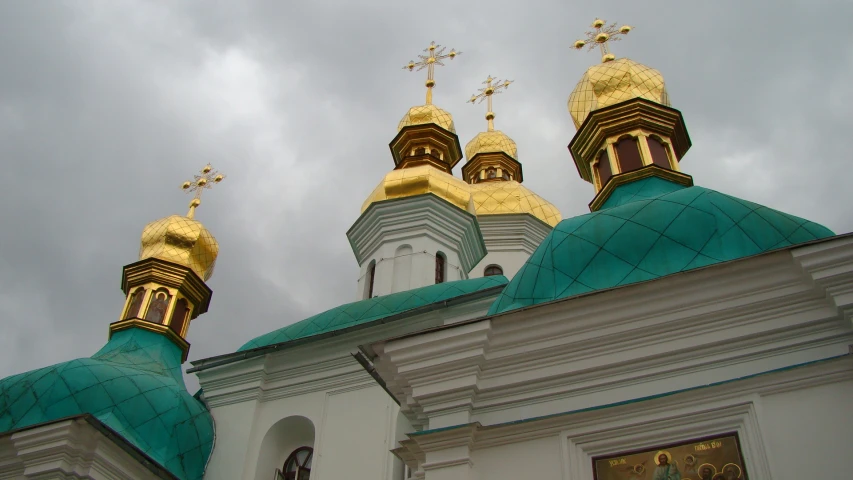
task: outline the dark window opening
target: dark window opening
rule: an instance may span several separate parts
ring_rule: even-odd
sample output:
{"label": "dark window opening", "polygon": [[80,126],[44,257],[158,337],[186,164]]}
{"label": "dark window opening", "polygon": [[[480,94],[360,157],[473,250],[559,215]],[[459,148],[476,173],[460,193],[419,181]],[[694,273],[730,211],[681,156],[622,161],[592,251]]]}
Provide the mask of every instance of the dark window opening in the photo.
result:
{"label": "dark window opening", "polygon": [[627,137],[620,140],[614,146],[619,164],[621,173],[632,171],[643,167],[643,164],[637,139],[633,137]]}
{"label": "dark window opening", "polygon": [[487,267],[486,267],[484,271],[484,276],[490,276],[503,275],[503,271],[501,267],[497,265],[491,265]]}
{"label": "dark window opening", "polygon": [[666,146],[658,139],[654,137],[648,137],[648,145],[652,158],[654,164],[667,169],[673,169],[669,159]]}
{"label": "dark window opening", "polygon": [[169,326],[174,332],[180,336],[189,312],[189,307],[188,302],[182,298],[176,302]]}
{"label": "dark window opening", "polygon": [[426,154],[426,150],[424,147],[420,147],[416,149],[415,150],[415,155],[424,155]]}
{"label": "dark window opening", "polygon": [[487,176],[488,179],[492,179],[496,178],[497,174],[497,170],[494,168],[490,168],[486,170]]}
{"label": "dark window opening", "polygon": [[368,272],[368,279],[367,277],[368,285],[368,293],[366,298],[373,298],[373,295],[375,272],[376,265],[374,261],[369,267]]}
{"label": "dark window opening", "polygon": [[435,284],[442,283],[445,281],[445,268],[446,260],[443,254],[439,253],[436,255],[435,266]]}
{"label": "dark window opening", "polygon": [[609,157],[606,150],[601,152],[598,158],[598,162],[596,164],[596,169],[598,173],[599,183],[600,187],[604,186],[612,175],[612,171],[610,165]]}

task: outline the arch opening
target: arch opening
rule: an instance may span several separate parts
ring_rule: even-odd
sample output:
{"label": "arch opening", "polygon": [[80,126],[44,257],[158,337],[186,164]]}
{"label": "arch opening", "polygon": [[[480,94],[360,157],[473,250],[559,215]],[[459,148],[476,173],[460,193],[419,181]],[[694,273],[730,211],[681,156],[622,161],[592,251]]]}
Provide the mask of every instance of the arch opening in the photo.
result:
{"label": "arch opening", "polygon": [[[290,416],[276,422],[267,432],[262,441],[254,478],[258,480],[283,479],[291,479],[308,480],[308,476],[290,477],[286,476],[288,472],[284,470],[292,454],[303,448],[310,448],[313,457],[313,453],[315,438],[315,428],[313,422],[304,416]],[[302,456],[303,464],[306,459]]]}

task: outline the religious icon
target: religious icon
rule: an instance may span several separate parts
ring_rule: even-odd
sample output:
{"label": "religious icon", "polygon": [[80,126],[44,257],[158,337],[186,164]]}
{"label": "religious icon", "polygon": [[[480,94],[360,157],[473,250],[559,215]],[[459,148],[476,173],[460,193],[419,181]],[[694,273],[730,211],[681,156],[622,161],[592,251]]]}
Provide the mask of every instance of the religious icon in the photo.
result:
{"label": "religious icon", "polygon": [[655,455],[655,462],[657,466],[654,471],[652,480],[681,480],[681,476],[676,465],[672,463],[672,456],[668,451],[662,450]]}
{"label": "religious icon", "polygon": [[748,478],[743,468],[743,461],[740,451],[739,441],[736,432],[719,436],[666,445],[650,446],[641,450],[603,457],[593,458],[594,480],[747,480]]}
{"label": "religious icon", "polygon": [[168,306],[170,296],[166,293],[162,291],[156,292],[151,300],[145,320],[155,323],[162,323],[165,317]]}

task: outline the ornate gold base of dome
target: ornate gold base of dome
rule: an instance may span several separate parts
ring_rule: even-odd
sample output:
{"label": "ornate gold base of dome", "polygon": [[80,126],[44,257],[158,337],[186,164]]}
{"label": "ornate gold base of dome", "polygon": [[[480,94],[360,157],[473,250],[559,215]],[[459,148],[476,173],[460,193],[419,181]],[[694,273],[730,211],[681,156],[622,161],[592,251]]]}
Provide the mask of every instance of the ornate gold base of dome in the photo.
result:
{"label": "ornate gold base of dome", "polygon": [[153,323],[139,318],[132,318],[112,323],[109,327],[109,337],[111,338],[114,333],[131,328],[139,328],[161,334],[166,337],[182,350],[182,363],[186,361],[190,347],[190,343],[165,325]]}
{"label": "ornate gold base of dome", "polygon": [[404,126],[389,144],[395,164],[400,165],[407,157],[427,154],[431,155],[447,165],[447,169],[451,170],[462,158],[462,150],[457,135],[453,132],[435,123],[428,123],[424,124]]}
{"label": "ornate gold base of dome", "polygon": [[469,158],[468,162],[462,167],[462,176],[468,184],[473,184],[482,182],[514,180],[520,183],[523,179],[522,165],[515,159],[503,152],[478,153]]}
{"label": "ornate gold base of dome", "polygon": [[691,142],[681,112],[673,108],[642,98],[633,99],[591,112],[576,133],[568,147],[574,159],[578,172],[583,179],[596,185],[592,167],[602,152],[607,151],[609,158],[614,159],[612,174],[622,173],[612,146],[625,137],[640,138],[640,154],[643,165],[656,164],[646,142],[647,137],[652,137],[660,144],[667,159],[659,163],[663,165],[670,164],[673,170],[677,170],[677,163],[690,148]]}
{"label": "ornate gold base of dome", "polygon": [[147,284],[156,284],[164,287],[176,289],[196,307],[191,311],[191,319],[207,312],[212,296],[212,291],[202,279],[192,270],[182,265],[155,258],[149,258],[124,266],[123,271],[121,285],[122,290],[127,296],[137,287]]}
{"label": "ornate gold base of dome", "polygon": [[686,186],[693,186],[693,180],[691,176],[663,168],[656,165],[648,165],[640,169],[612,176],[589,204],[590,211],[597,211],[607,200],[617,187],[629,183],[645,178],[656,176]]}

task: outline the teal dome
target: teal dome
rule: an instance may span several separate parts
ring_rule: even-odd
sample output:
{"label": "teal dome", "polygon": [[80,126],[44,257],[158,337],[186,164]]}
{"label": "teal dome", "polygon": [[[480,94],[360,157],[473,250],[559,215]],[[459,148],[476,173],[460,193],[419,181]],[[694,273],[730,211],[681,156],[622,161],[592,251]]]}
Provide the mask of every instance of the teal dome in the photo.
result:
{"label": "teal dome", "polygon": [[182,350],[162,335],[136,328],[115,332],[109,342],[91,358],[82,358],[16,375],[0,380],[0,433],[85,413],[93,415],[179,478],[185,480],[201,480],[213,443],[213,420],[205,406],[186,391],[181,371]]}
{"label": "teal dome", "polygon": [[753,203],[698,186],[687,187],[656,177],[648,177],[617,187],[598,211],[564,220],[555,227],[491,306],[489,314],[493,314],[585,293],[653,279],[680,272],[749,256],[792,245],[832,236],[833,232],[818,224]]}
{"label": "teal dome", "polygon": [[441,283],[362,300],[342,305],[258,337],[244,344],[238,351],[243,351],[347,329],[384,319],[391,316],[439,302],[444,302],[462,296],[506,285],[508,281],[505,276],[490,276],[478,278],[461,280]]}

